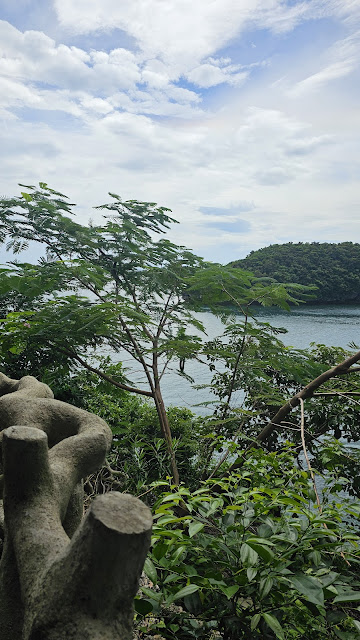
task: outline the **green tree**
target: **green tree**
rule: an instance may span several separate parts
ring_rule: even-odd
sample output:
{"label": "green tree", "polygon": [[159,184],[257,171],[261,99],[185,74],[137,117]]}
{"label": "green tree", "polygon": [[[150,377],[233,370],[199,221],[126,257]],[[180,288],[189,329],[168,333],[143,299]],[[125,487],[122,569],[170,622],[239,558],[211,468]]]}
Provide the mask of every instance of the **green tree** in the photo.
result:
{"label": "green tree", "polygon": [[[10,357],[21,358],[23,364],[35,360],[46,369],[54,360],[65,368],[80,365],[120,388],[153,399],[171,460],[171,471],[176,485],[179,480],[168,419],[162,394],[161,381],[171,362],[195,354],[201,339],[188,334],[189,327],[203,328],[186,307],[183,296],[187,277],[202,266],[202,260],[184,247],[172,243],[162,235],[175,220],[169,216],[166,208],[134,200],[123,202],[117,194],[111,194],[112,202],[97,208],[106,213],[104,223],[84,225],[74,222],[69,216],[74,205],[68,203],[65,196],[40,183],[40,189],[26,185],[20,197],[1,199],[0,204],[1,240],[7,239],[7,248],[18,254],[32,242],[36,242],[46,249],[46,255],[37,264],[11,263],[2,269],[1,291],[4,320],[2,324],[2,348]],[[145,374],[146,388],[124,382],[123,376],[109,375],[90,359],[96,353],[107,348],[116,362],[126,352]]]}
{"label": "green tree", "polygon": [[[171,364],[176,360],[183,375],[185,359],[199,357],[203,347],[201,338],[189,333],[189,328],[204,329],[191,311],[203,309],[205,305],[224,319],[232,313],[231,304],[246,309],[246,317],[253,303],[288,307],[289,302],[296,303],[304,292],[304,287],[269,283],[241,270],[205,262],[186,248],[172,243],[164,236],[170,225],[176,222],[169,214],[169,210],[156,204],[132,200],[123,202],[117,194],[110,194],[112,202],[96,208],[105,213],[103,224],[80,225],[71,218],[73,207],[64,195],[41,183],[39,187],[20,185],[26,190],[18,197],[0,199],[0,240],[7,241],[7,248],[17,254],[34,242],[40,244],[46,255],[35,264],[12,262],[1,269],[0,302],[3,317],[1,339],[3,363],[11,375],[15,364],[19,375],[32,371],[42,376],[50,370],[62,371],[81,366],[121,389],[152,398],[171,460],[171,473],[176,485],[179,481],[171,431],[162,393],[162,379]],[[123,369],[107,371],[101,365],[100,350],[109,354],[115,363],[127,353],[144,375],[147,387],[135,386],[124,379]]]}

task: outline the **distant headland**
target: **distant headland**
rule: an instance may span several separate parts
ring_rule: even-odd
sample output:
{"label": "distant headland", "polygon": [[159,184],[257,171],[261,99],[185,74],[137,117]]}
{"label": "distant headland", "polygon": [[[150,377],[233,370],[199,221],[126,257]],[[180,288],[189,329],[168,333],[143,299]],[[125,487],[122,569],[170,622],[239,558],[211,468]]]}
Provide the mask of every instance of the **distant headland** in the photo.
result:
{"label": "distant headland", "polygon": [[251,271],[257,276],[270,277],[279,282],[286,283],[296,283],[304,285],[316,285],[317,289],[310,304],[360,304],[360,244],[351,242],[333,243],[294,243],[290,242],[283,244],[276,244],[251,252],[246,258],[229,263],[233,266]]}

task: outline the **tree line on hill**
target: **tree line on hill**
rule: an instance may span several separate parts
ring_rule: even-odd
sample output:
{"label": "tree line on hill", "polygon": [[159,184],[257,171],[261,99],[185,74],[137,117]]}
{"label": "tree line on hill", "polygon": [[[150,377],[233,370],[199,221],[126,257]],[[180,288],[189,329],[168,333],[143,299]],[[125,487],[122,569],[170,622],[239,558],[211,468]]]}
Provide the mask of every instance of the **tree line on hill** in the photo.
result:
{"label": "tree line on hill", "polygon": [[360,304],[360,244],[351,242],[333,243],[294,243],[290,242],[283,244],[275,244],[251,252],[246,258],[232,262],[232,266],[251,271],[258,277],[268,277],[280,282],[292,282],[304,285],[314,285],[318,288],[314,292],[312,303],[327,304]]}

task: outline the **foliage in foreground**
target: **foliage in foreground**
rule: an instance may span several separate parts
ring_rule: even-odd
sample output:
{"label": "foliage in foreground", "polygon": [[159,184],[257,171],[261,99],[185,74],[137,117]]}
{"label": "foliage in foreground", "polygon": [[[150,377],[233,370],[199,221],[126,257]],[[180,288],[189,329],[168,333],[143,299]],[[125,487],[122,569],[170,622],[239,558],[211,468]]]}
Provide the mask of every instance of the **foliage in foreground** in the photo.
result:
{"label": "foliage in foreground", "polygon": [[322,513],[315,506],[314,489],[307,473],[294,466],[291,448],[281,452],[269,454],[255,449],[246,459],[240,472],[224,479],[207,481],[192,493],[185,487],[166,486],[166,482],[155,484],[164,487],[154,506],[155,521],[151,553],[146,562],[145,570],[154,587],[144,587],[136,603],[138,627],[148,634],[159,634],[168,640],[198,638],[208,639],[218,637],[227,640],[266,638],[318,640],[328,638],[354,640],[360,635],[360,581],[357,568],[360,562],[359,528],[350,523],[360,515],[360,504],[336,496],[342,482],[324,482]]}

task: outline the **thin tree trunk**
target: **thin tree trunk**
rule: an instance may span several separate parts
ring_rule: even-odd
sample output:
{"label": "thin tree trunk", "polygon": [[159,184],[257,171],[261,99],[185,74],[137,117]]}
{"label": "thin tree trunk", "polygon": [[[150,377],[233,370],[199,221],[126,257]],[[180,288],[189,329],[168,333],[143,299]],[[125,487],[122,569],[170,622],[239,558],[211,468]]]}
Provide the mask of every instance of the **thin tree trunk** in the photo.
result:
{"label": "thin tree trunk", "polygon": [[179,475],[172,440],[172,436],[167,414],[161,391],[160,383],[160,379],[158,367],[157,345],[157,339],[155,339],[153,343],[153,362],[152,367],[154,378],[154,400],[160,424],[167,446],[170,458],[171,468],[174,484],[179,486]]}
{"label": "thin tree trunk", "polygon": [[179,476],[174,449],[173,450],[172,436],[167,414],[165,406],[163,400],[160,388],[158,386],[155,390],[154,400],[160,424],[167,446],[168,452],[170,457],[171,469],[173,477],[174,484],[178,486],[179,484]]}

